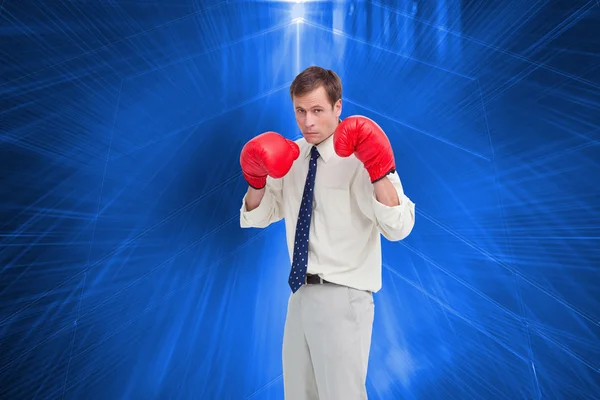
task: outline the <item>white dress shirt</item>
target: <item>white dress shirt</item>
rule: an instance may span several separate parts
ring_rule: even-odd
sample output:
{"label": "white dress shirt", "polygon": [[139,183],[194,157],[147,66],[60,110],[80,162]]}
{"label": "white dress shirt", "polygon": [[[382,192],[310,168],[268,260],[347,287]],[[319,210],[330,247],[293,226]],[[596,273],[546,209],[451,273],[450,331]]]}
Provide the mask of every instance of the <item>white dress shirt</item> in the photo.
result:
{"label": "white dress shirt", "polygon": [[[346,158],[339,157],[334,151],[332,135],[317,146],[320,156],[317,161],[317,168],[314,191],[313,210],[310,226],[307,273],[320,275],[325,280],[358,289],[378,292],[382,285],[381,235],[391,241],[399,241],[408,236],[415,224],[415,205],[404,193],[399,177],[396,172],[387,176],[396,188],[401,204],[390,208],[376,200],[374,187],[362,162],[353,155]],[[288,174],[280,179],[267,178],[266,190],[259,207],[247,212],[244,195],[240,212],[241,228],[263,228],[284,218],[291,267],[293,256],[295,231],[309,163],[311,144],[302,138],[295,141],[300,146],[300,156],[294,162]]]}

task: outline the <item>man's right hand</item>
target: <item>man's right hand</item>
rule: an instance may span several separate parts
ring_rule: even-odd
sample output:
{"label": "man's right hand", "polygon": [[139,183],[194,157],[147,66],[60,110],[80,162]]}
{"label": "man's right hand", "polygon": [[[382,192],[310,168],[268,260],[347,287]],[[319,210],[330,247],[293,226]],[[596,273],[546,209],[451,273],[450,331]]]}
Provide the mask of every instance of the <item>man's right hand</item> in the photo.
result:
{"label": "man's right hand", "polygon": [[281,135],[275,132],[266,132],[250,140],[243,148],[240,157],[240,163],[244,177],[250,186],[255,189],[261,189],[265,187],[267,176],[274,178],[281,178],[289,172],[293,163],[299,156],[300,151],[298,145],[294,142],[285,138]]}

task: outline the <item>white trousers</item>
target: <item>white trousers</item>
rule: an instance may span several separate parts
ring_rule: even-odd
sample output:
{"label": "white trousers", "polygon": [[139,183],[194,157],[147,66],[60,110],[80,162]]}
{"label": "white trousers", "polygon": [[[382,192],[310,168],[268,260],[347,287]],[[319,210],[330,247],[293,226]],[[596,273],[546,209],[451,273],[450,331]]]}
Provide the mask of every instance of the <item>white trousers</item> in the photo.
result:
{"label": "white trousers", "polygon": [[283,341],[283,372],[285,400],[367,400],[366,380],[374,313],[374,305],[372,293],[333,284],[304,285],[289,298]]}

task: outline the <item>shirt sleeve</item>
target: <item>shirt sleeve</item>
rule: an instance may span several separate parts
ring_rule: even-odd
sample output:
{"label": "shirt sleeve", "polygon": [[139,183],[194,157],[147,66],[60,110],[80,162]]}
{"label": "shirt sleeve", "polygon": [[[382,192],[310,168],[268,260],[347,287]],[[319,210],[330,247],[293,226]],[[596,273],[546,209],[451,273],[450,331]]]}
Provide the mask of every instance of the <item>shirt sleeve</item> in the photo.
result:
{"label": "shirt sleeve", "polygon": [[400,201],[399,205],[391,207],[381,203],[376,199],[375,190],[372,190],[371,201],[375,220],[383,236],[390,241],[398,241],[407,237],[413,229],[415,222],[415,204],[405,194],[398,174],[395,172],[386,176],[391,181],[397,192]]}
{"label": "shirt sleeve", "polygon": [[280,221],[283,217],[283,209],[282,205],[283,191],[282,179],[274,179],[268,176],[265,193],[258,207],[248,212],[246,206],[246,199],[248,192],[243,196],[240,212],[240,226],[243,228],[264,228],[275,222]]}

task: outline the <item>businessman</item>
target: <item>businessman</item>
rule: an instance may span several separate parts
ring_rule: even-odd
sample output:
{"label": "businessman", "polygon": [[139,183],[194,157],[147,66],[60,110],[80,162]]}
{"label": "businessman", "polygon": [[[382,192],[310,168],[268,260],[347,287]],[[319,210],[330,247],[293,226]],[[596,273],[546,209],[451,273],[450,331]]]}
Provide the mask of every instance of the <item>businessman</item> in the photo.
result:
{"label": "businessman", "polygon": [[351,116],[342,120],[342,83],[337,73],[313,65],[302,72],[291,83],[290,92],[296,120],[303,137],[293,142],[274,132],[266,132],[253,138],[243,147],[240,157],[242,170],[249,187],[242,200],[240,222],[242,227],[263,228],[284,219],[291,265],[288,281],[290,289],[282,350],[284,394],[286,400],[367,400],[366,381],[374,315],[373,294],[382,287],[381,235],[392,242],[407,238],[415,223],[415,205],[405,194],[396,170],[394,155],[389,140],[381,128],[371,119],[361,116]]}

